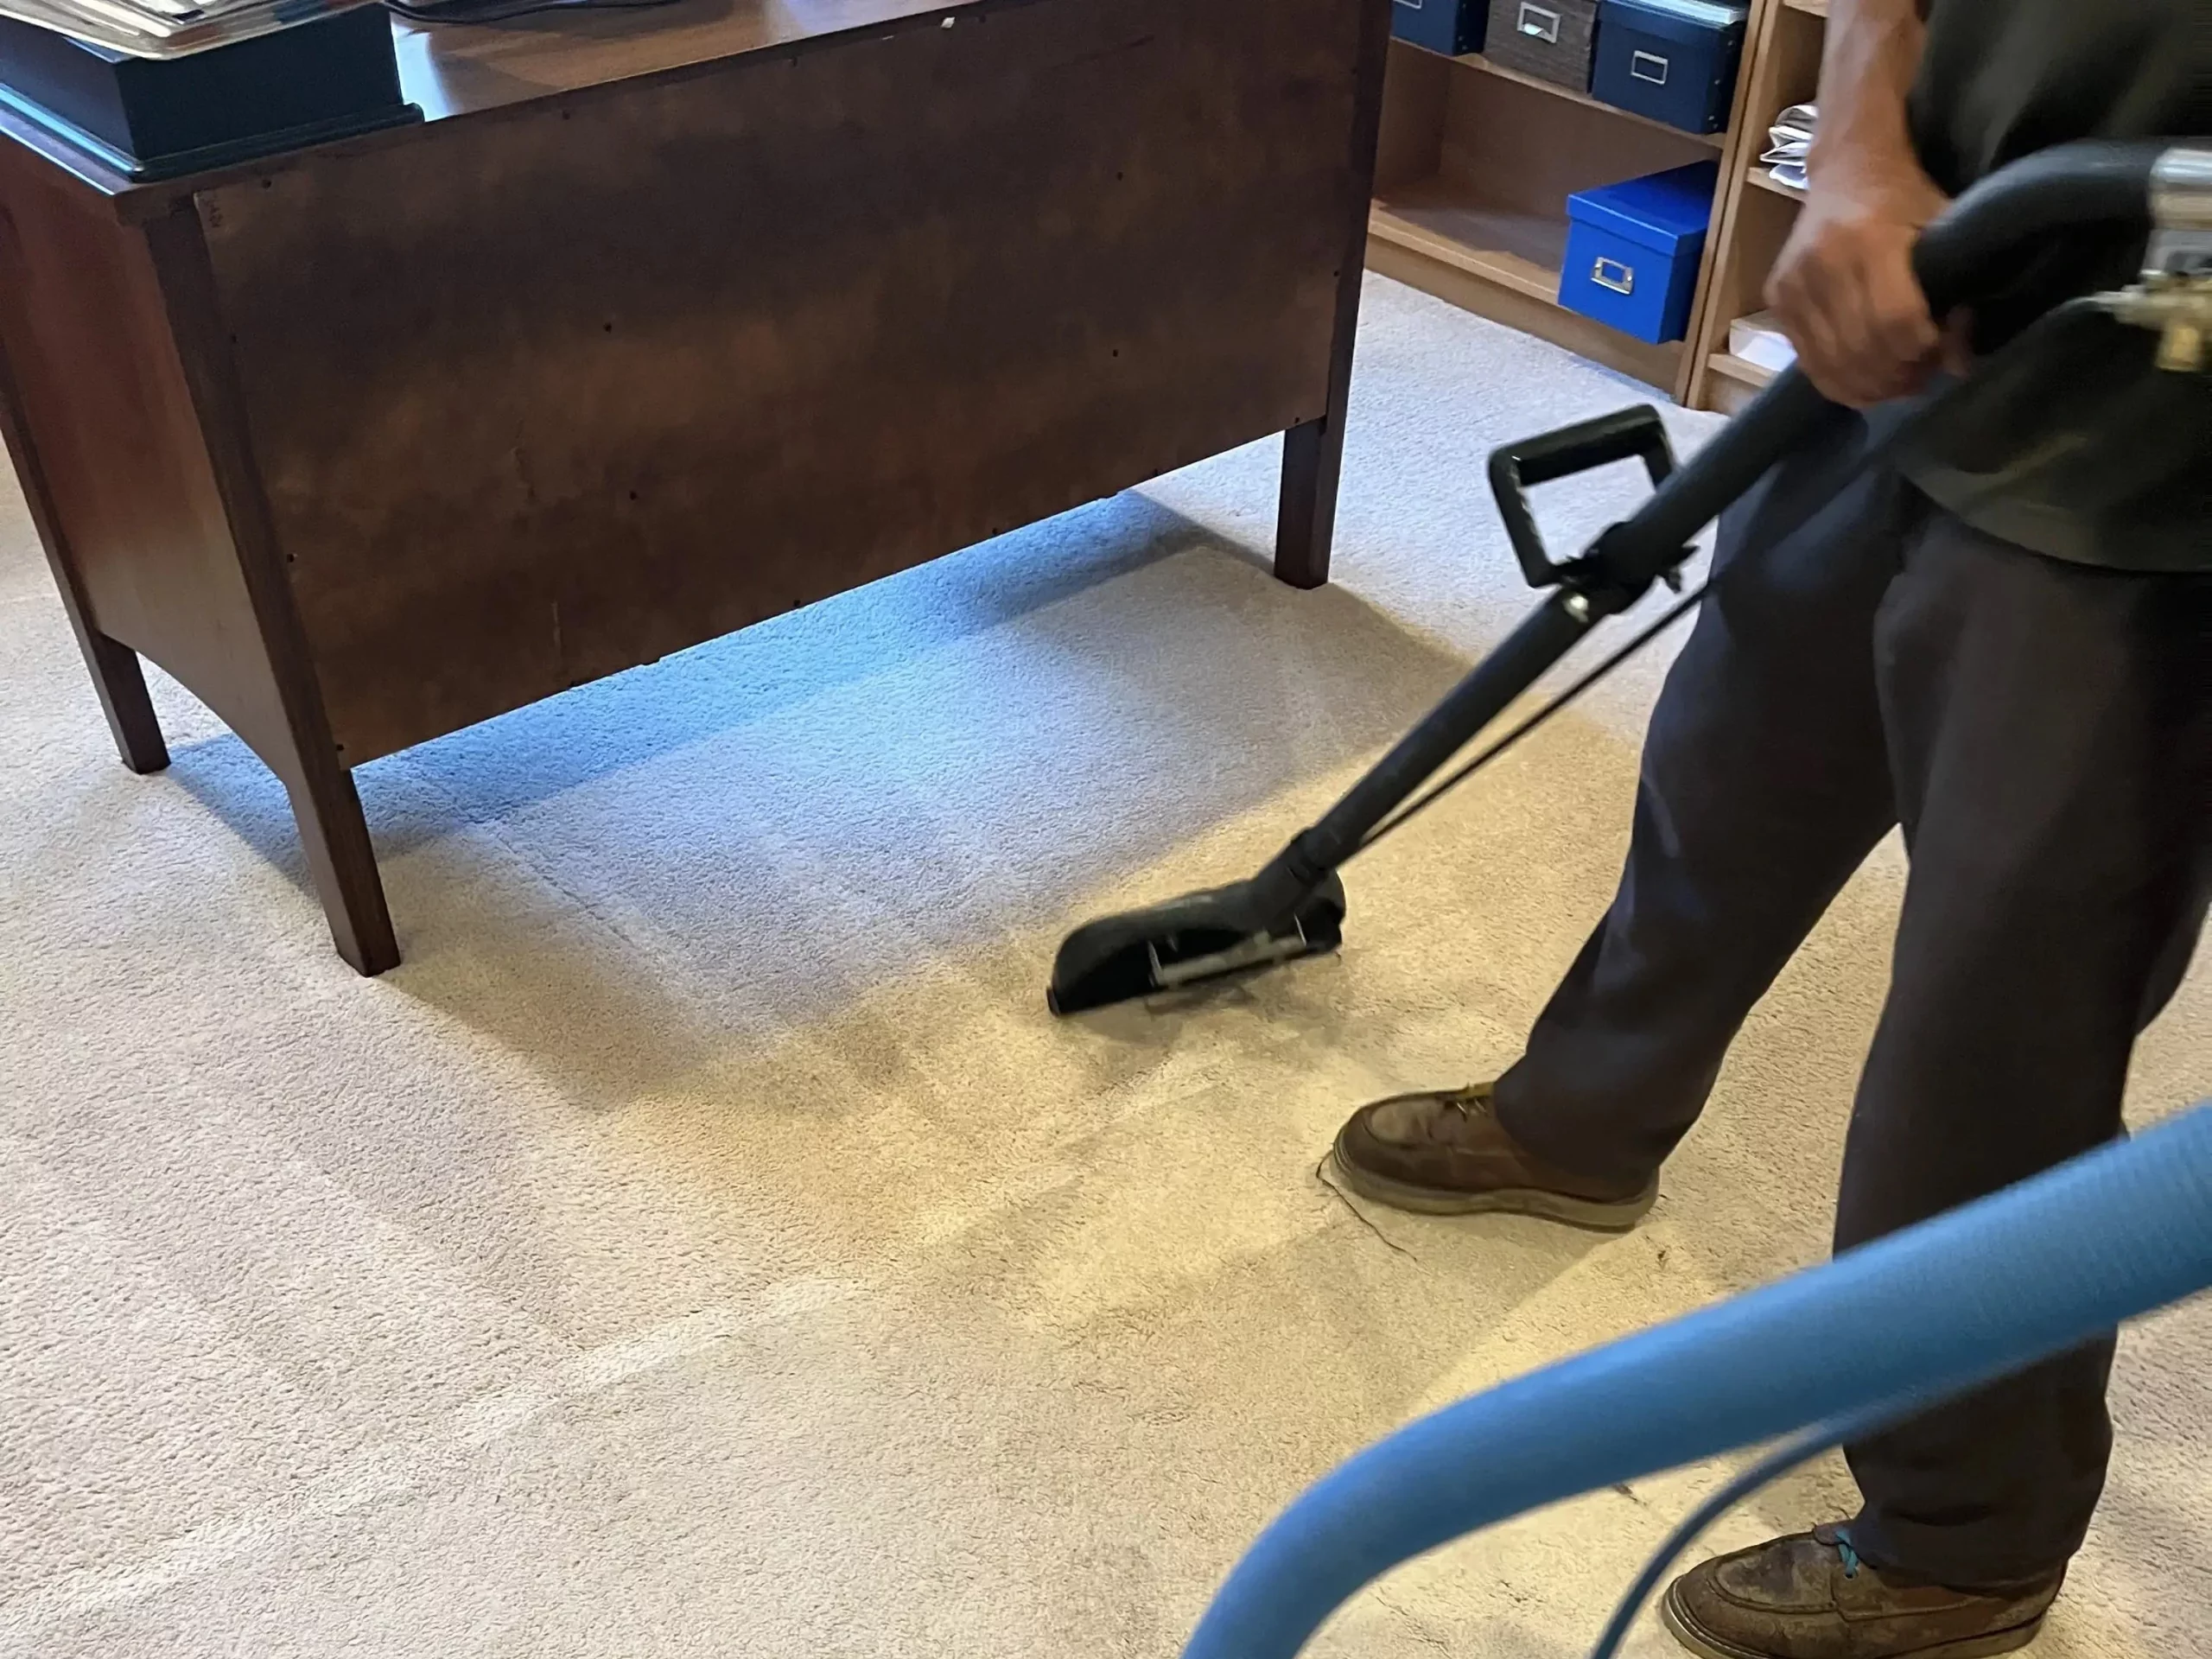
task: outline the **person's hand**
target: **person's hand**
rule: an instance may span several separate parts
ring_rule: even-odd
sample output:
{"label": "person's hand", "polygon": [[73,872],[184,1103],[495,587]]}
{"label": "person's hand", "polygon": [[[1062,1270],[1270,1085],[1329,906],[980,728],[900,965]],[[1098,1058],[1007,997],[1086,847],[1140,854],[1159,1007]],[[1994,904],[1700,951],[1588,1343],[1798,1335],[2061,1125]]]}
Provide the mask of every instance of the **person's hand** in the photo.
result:
{"label": "person's hand", "polygon": [[1911,270],[1910,257],[1919,230],[1948,207],[1948,198],[1916,164],[1908,160],[1874,167],[1853,160],[1817,168],[1808,199],[1768,280],[1765,297],[1814,385],[1831,400],[1860,409],[1919,391],[1936,366],[1960,355],[1962,331],[1947,340],[1934,319]]}

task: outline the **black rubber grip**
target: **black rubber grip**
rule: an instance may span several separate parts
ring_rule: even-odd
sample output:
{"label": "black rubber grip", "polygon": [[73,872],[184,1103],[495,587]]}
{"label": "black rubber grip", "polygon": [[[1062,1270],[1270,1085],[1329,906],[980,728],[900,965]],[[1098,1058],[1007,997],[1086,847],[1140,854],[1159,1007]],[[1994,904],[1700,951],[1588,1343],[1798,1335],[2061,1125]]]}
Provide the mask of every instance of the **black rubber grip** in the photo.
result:
{"label": "black rubber grip", "polygon": [[[2011,164],[1969,189],[1922,234],[1914,255],[1914,269],[1934,313],[1941,317],[2009,278],[2015,261],[2048,237],[2112,227],[2139,231],[2148,225],[2152,170],[2172,144],[2092,141],[2054,147]],[[1780,460],[1808,442],[1837,411],[1795,367],[1783,373],[1674,474],[1638,512],[1615,530],[1614,558],[1631,575],[1649,582],[1672,567],[1683,547]]]}

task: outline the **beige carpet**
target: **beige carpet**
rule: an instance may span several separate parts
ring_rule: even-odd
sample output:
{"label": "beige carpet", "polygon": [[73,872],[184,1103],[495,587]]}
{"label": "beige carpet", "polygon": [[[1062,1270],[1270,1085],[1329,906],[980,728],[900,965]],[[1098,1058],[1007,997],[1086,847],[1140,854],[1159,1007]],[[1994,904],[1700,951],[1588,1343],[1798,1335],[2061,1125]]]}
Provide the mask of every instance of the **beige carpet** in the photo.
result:
{"label": "beige carpet", "polygon": [[[1760,1009],[1644,1231],[1610,1242],[1510,1219],[1452,1224],[1353,1212],[1314,1173],[1342,1112],[1377,1090],[1495,1069],[1610,893],[1655,667],[1596,700],[1355,873],[1348,951],[1188,1010],[1052,1023],[1039,994],[1058,933],[1084,914],[1243,871],[1324,802],[1525,607],[1481,490],[1486,448],[1637,395],[1590,365],[1381,282],[1370,288],[1335,588],[1299,596],[1264,574],[1275,465],[1268,444],[725,642],[366,768],[361,779],[409,962],[380,982],[358,981],[331,955],[275,784],[204,711],[161,683],[175,766],[148,781],[118,767],[18,501],[0,512],[0,1650],[47,1656],[1169,1656],[1249,1535],[1306,1481],[1378,1433],[1463,1392],[1818,1257],[1853,1074],[1879,998],[1900,864],[1879,855]],[[2072,1595],[2037,1651],[2052,1659],[2212,1651],[2212,1308],[2132,1335],[2116,1390],[2122,1434],[2111,1497]],[[1718,1468],[1598,1494],[1440,1553],[1356,1602],[1323,1638],[1329,1654],[1573,1659],[1647,1548]],[[2141,1052],[2139,1118],[2212,1089],[2212,976],[2202,971]],[[1728,1543],[1835,1513],[1847,1492],[1831,1465],[1790,1481],[1721,1529]],[[1610,505],[1596,489],[1560,513],[1586,530]]]}

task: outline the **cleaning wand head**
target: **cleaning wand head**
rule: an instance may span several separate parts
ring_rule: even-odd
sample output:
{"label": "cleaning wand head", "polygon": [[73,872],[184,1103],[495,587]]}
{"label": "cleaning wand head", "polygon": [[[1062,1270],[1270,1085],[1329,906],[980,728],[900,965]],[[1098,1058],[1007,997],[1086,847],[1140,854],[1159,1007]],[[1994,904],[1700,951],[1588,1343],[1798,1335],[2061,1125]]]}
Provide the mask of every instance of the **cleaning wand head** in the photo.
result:
{"label": "cleaning wand head", "polygon": [[1289,913],[1268,920],[1251,880],[1199,892],[1154,906],[1099,918],[1079,927],[1064,941],[1056,959],[1046,1001],[1054,1014],[1065,1015],[1246,973],[1338,949],[1346,908],[1342,880],[1332,871]]}

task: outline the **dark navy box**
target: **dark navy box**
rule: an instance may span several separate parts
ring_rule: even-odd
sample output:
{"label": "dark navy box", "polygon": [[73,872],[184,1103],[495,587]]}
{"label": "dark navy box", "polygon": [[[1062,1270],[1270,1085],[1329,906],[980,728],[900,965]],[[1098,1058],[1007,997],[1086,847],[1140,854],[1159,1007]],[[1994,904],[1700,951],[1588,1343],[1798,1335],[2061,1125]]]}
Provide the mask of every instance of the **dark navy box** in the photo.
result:
{"label": "dark navy box", "polygon": [[1484,45],[1487,16],[1487,0],[1393,0],[1393,31],[1397,37],[1436,52],[1455,56],[1480,52]]}
{"label": "dark navy box", "polygon": [[169,177],[422,118],[403,96],[390,20],[381,6],[366,5],[296,23],[281,31],[168,60],[138,59],[13,18],[0,17],[0,104],[128,178]]}
{"label": "dark navy box", "polygon": [[1713,0],[1601,0],[1591,91],[1607,102],[1692,133],[1714,133],[1726,127],[1746,30],[1748,6]]}
{"label": "dark navy box", "polygon": [[1594,188],[1568,197],[1570,225],[1559,298],[1562,305],[1648,342],[1661,343],[1684,337],[1718,180],[1719,164],[1715,160]]}

